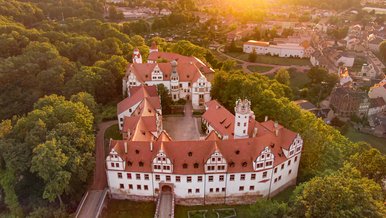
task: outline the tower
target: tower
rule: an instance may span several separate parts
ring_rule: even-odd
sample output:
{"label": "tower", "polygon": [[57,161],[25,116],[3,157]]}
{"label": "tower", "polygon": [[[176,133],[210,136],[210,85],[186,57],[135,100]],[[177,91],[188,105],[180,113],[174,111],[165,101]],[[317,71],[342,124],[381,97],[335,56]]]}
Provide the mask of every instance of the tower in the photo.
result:
{"label": "tower", "polygon": [[135,48],[133,52],[132,59],[133,63],[142,63],[142,57],[140,53],[138,48]]}
{"label": "tower", "polygon": [[234,133],[234,138],[247,138],[248,136],[248,126],[250,117],[252,113],[251,112],[250,106],[251,104],[249,100],[245,99],[241,100],[242,99],[238,99],[236,102],[235,110],[235,114]]}
{"label": "tower", "polygon": [[149,53],[156,52],[158,52],[158,47],[155,41],[153,41],[150,48]]}
{"label": "tower", "polygon": [[173,102],[179,100],[179,76],[177,72],[177,61],[173,60],[171,63],[172,68],[172,72],[170,78],[170,90]]}

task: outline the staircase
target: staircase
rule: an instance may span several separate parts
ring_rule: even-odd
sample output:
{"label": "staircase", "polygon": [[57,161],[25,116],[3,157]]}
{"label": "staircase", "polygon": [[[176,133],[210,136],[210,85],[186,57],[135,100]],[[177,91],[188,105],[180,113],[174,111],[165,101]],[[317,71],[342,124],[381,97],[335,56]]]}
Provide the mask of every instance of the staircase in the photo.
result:
{"label": "staircase", "polygon": [[154,218],[174,218],[174,197],[173,193],[169,192],[161,192],[161,193],[158,198],[156,211],[155,214]]}

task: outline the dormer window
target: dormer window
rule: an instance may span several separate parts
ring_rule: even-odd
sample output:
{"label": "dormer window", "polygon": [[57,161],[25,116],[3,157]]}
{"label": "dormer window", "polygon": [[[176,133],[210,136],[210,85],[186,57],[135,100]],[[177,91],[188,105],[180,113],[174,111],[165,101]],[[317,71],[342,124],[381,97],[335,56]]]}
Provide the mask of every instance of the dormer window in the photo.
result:
{"label": "dormer window", "polygon": [[139,150],[137,148],[135,151],[136,154],[139,154]]}
{"label": "dormer window", "polygon": [[188,152],[188,156],[191,157],[192,156],[192,152]]}
{"label": "dormer window", "polygon": [[188,168],[188,164],[184,163],[183,166],[184,169],[187,169]]}
{"label": "dormer window", "polygon": [[243,162],[242,165],[242,167],[247,167],[248,163],[247,165],[247,162]]}
{"label": "dormer window", "polygon": [[144,165],[144,164],[141,160],[139,163],[139,167],[143,167]]}
{"label": "dormer window", "polygon": [[235,165],[235,163],[233,161],[229,163],[229,165],[230,167],[234,167]]}
{"label": "dormer window", "polygon": [[197,164],[196,162],[194,165],[194,168],[198,168],[199,166],[198,162]]}
{"label": "dormer window", "polygon": [[239,155],[240,153],[239,149],[238,151],[237,149],[235,152],[236,155]]}
{"label": "dormer window", "polygon": [[130,161],[127,162],[128,166],[132,166],[132,162]]}

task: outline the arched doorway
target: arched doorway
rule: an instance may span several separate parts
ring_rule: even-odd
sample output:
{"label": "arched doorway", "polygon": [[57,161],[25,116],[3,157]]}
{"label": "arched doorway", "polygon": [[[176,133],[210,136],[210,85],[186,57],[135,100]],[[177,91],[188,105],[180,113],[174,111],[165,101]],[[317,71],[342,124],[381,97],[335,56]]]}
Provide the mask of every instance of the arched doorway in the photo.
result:
{"label": "arched doorway", "polygon": [[161,192],[166,192],[171,193],[172,191],[172,187],[168,185],[163,185],[161,190],[163,191]]}

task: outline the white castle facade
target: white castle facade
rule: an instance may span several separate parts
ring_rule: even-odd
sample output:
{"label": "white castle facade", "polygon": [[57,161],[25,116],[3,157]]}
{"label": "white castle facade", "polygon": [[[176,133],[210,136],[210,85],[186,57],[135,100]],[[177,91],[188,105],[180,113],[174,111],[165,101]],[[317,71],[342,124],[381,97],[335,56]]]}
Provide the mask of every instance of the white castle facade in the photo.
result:
{"label": "white castle facade", "polygon": [[[296,184],[297,177],[303,142],[299,134],[295,133],[272,121],[257,122],[250,108],[251,103],[247,100],[237,100],[235,107],[235,116],[214,100],[205,103],[206,111],[202,117],[203,122],[208,128],[207,136],[204,140],[182,141],[174,141],[162,128],[162,113],[155,86],[151,84],[149,79],[148,87],[143,85],[136,87],[129,83],[128,88],[129,96],[118,105],[118,116],[124,140],[110,140],[110,153],[106,159],[106,169],[109,192],[113,198],[143,201],[155,201],[161,192],[173,192],[176,204],[189,205],[218,204],[234,204],[253,203],[259,198],[272,196],[289,186]],[[173,62],[169,76],[174,77]],[[151,74],[159,69],[152,68]],[[163,71],[162,76],[167,75]]]}

